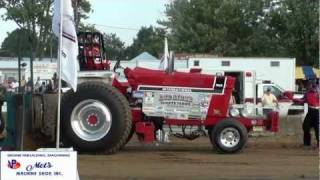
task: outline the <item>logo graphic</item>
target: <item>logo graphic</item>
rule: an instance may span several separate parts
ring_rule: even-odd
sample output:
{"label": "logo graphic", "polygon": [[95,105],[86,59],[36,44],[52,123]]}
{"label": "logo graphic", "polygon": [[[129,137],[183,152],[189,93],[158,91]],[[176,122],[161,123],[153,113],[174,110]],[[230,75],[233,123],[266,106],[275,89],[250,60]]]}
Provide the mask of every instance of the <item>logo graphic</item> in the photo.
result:
{"label": "logo graphic", "polygon": [[18,169],[21,165],[19,162],[13,159],[14,160],[8,161],[8,167],[12,169]]}
{"label": "logo graphic", "polygon": [[54,166],[49,162],[44,162],[46,163],[41,162],[37,162],[33,165],[31,165],[31,164],[27,166],[26,167],[26,171],[31,171],[36,168],[37,169],[44,169],[51,168]]}

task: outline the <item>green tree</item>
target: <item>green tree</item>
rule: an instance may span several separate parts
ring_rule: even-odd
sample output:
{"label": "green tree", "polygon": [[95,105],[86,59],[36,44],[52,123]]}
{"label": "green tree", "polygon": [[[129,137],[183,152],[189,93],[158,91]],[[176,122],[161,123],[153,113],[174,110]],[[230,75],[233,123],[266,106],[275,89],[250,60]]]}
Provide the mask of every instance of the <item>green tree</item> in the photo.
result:
{"label": "green tree", "polygon": [[167,16],[166,20],[159,21],[158,23],[166,27],[172,39],[173,45],[176,51],[180,51],[194,53],[210,53],[225,56],[254,56],[285,57],[297,57],[297,64],[304,64],[315,65],[319,57],[318,52],[319,51],[318,16],[319,2],[314,0],[303,1],[295,0],[262,0],[258,1],[248,0],[240,0],[236,1],[228,0],[176,0],[167,5],[165,12]]}
{"label": "green tree", "polygon": [[[6,13],[2,16],[4,20],[12,20],[17,24],[20,29],[26,29],[28,32],[28,40],[30,47],[32,57],[38,56],[36,57],[42,58],[49,49],[51,49],[51,44],[55,41],[51,32],[53,0],[0,0],[0,9],[5,9]],[[76,0],[77,4],[77,22],[80,22],[82,18],[86,18],[86,14],[90,11],[91,7],[89,2],[85,0]]]}
{"label": "green tree", "polygon": [[3,16],[4,20],[12,20],[18,25],[20,29],[26,29],[28,32],[28,36],[29,40],[28,40],[33,57],[36,55],[42,58],[45,47],[44,47],[50,40],[50,36],[49,34],[51,25],[50,18],[51,20],[50,10],[53,0],[18,0],[14,1],[10,0],[2,0],[0,3],[0,8],[6,9],[6,14]]}
{"label": "green tree", "polygon": [[88,18],[88,14],[92,11],[90,2],[87,0],[72,0],[74,9],[75,23],[77,29],[78,29],[81,22],[81,20],[86,19]]}
{"label": "green tree", "polygon": [[266,18],[268,26],[268,31],[273,39],[277,39],[278,47],[284,49],[286,56],[291,56],[297,58],[297,63],[304,65],[319,65],[319,25],[318,21],[319,13],[319,1],[311,0],[306,1],[292,0],[281,0],[277,2],[271,3],[270,7],[270,12]]}
{"label": "green tree", "polygon": [[98,31],[95,26],[94,24],[85,24],[80,22],[80,24],[78,26],[78,31],[81,32],[96,32]]}
{"label": "green tree", "polygon": [[159,21],[160,24],[165,26],[170,29],[171,35],[176,43],[177,50],[194,53],[212,53],[224,56],[244,56],[253,51],[249,46],[249,42],[258,26],[258,22],[262,19],[264,5],[263,1],[257,1],[243,0],[237,1],[215,0],[193,0],[187,1],[181,0],[177,0],[168,5],[166,9],[167,21]]}
{"label": "green tree", "polygon": [[2,51],[0,54],[2,56],[8,56],[10,57],[15,56],[26,57],[30,56],[30,52],[28,42],[29,40],[28,35],[28,31],[25,29],[17,29],[10,33],[9,33],[2,43],[1,47],[1,51]]}
{"label": "green tree", "polygon": [[151,26],[149,27],[142,27],[137,34],[137,37],[133,40],[133,44],[126,49],[126,55],[127,55],[129,59],[133,58],[143,52],[146,51],[153,55],[153,56],[158,57],[159,53],[163,53],[163,44],[164,38],[166,33],[165,33],[164,29],[158,28],[156,28]]}
{"label": "green tree", "polygon": [[104,44],[106,52],[107,58],[111,60],[123,59],[127,58],[125,56],[125,49],[124,42],[121,41],[116,35],[117,34],[103,34],[104,38]]}

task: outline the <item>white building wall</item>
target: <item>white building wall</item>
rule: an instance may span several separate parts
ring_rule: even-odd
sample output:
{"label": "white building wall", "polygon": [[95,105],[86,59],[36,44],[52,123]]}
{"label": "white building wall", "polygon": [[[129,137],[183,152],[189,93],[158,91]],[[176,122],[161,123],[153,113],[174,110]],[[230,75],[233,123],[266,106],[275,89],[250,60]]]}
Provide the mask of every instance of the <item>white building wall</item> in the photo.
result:
{"label": "white building wall", "polygon": [[[57,64],[56,62],[44,61],[34,61],[33,64],[34,77],[34,81],[39,77],[42,79],[51,79],[53,75],[57,70]],[[2,74],[3,78],[7,78],[12,77],[17,80],[18,80],[18,60],[16,59],[10,59],[8,60],[4,60],[0,61],[0,71],[2,71]],[[21,68],[21,78],[27,80],[30,76],[31,78],[30,67],[30,61],[26,60],[25,60],[20,63],[25,63],[26,65],[25,67]]]}
{"label": "white building wall", "polygon": [[[196,67],[206,69],[215,69],[225,71],[255,71],[257,80],[270,80],[281,87],[286,90],[290,90],[295,91],[295,66],[296,66],[294,58],[190,58],[188,64],[189,62],[189,68]],[[229,61],[231,66],[222,66],[222,61]],[[279,62],[279,66],[272,67],[270,62]],[[199,66],[194,66],[196,62],[194,61],[199,61]]]}
{"label": "white building wall", "polygon": [[[57,63],[55,62],[44,62],[40,61],[36,62],[37,61],[33,62],[33,78],[34,82],[36,81],[39,76],[41,80],[47,80],[52,78],[54,73],[57,72]],[[26,67],[26,78],[27,80],[30,76],[31,78],[30,68],[29,63]]]}

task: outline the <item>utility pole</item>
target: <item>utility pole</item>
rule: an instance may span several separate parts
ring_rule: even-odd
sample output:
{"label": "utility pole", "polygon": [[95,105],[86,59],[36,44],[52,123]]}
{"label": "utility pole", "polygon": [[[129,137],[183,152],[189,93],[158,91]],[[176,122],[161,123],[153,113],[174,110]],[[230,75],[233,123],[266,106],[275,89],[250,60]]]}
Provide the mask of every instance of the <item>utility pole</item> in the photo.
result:
{"label": "utility pole", "polygon": [[52,48],[53,40],[52,36],[51,35],[50,42],[50,62],[54,61],[53,60],[52,50],[53,46]]}
{"label": "utility pole", "polygon": [[76,28],[76,30],[78,30],[79,22],[80,22],[79,19],[79,4],[81,4],[81,0],[72,0],[74,8],[73,7],[74,11],[74,17]]}
{"label": "utility pole", "polygon": [[21,88],[21,57],[22,59],[21,54],[21,36],[19,33],[18,38],[18,84],[19,84],[18,88],[18,92],[20,92]]}
{"label": "utility pole", "polygon": [[33,44],[34,46],[34,36],[33,38],[34,34],[30,31],[29,32],[30,51],[30,78],[32,86],[31,87],[31,91],[33,94],[34,88],[33,73],[33,63],[35,56],[34,49]]}

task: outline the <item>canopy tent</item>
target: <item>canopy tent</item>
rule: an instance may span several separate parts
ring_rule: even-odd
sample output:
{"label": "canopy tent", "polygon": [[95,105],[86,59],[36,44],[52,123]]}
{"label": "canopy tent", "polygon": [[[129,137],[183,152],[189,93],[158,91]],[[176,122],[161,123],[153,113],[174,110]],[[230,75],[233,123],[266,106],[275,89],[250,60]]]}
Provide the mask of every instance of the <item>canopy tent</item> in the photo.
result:
{"label": "canopy tent", "polygon": [[313,70],[315,73],[317,78],[320,78],[320,69],[316,68],[313,68]]}
{"label": "canopy tent", "polygon": [[144,52],[132,59],[133,61],[148,60],[158,60],[158,59],[147,52]]}
{"label": "canopy tent", "polygon": [[295,74],[295,78],[298,79],[305,79],[305,76],[301,67],[296,67]]}
{"label": "canopy tent", "polygon": [[320,70],[316,68],[310,67],[312,66],[298,66],[297,68],[296,66],[295,78],[298,79],[303,79],[307,80],[311,79],[315,79],[320,77]]}

